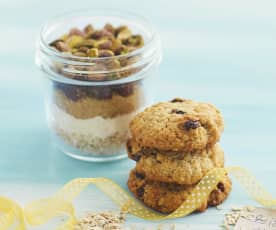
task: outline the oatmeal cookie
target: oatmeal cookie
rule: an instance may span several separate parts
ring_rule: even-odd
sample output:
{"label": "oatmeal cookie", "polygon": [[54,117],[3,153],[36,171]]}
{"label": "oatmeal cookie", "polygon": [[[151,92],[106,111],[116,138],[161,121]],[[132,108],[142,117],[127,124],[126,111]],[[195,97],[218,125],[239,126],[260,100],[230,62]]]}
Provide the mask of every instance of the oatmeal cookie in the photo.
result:
{"label": "oatmeal cookie", "polygon": [[[158,182],[148,180],[144,175],[139,173],[135,169],[131,171],[130,176],[128,182],[128,186],[131,192],[140,200],[146,205],[152,208],[157,211],[164,213],[170,213],[174,211],[186,200],[188,196],[192,191],[195,185],[181,185]],[[226,199],[229,194],[231,190],[232,185],[229,177],[226,175],[218,184],[216,189],[211,192],[207,201],[197,208],[197,211],[203,211],[209,206],[215,206],[221,203]]]}
{"label": "oatmeal cookie", "polygon": [[[189,185],[197,183],[207,172],[216,167],[224,167],[224,153],[218,144],[215,145],[207,149],[201,150],[197,152],[185,152],[163,151],[155,149],[147,148],[139,148],[134,141],[128,140],[128,154],[131,159],[137,161],[136,168],[137,171],[146,175],[148,179],[156,181],[171,183],[184,184]],[[130,150],[136,150],[137,152],[135,154]]]}
{"label": "oatmeal cookie", "polygon": [[158,148],[162,150],[187,151],[201,150],[216,143],[219,139],[224,128],[224,124],[222,116],[218,109],[217,109],[211,104],[196,102],[191,100],[175,99],[169,102],[158,103],[146,109],[135,117],[130,124],[130,130],[133,137],[138,143],[144,147]]}

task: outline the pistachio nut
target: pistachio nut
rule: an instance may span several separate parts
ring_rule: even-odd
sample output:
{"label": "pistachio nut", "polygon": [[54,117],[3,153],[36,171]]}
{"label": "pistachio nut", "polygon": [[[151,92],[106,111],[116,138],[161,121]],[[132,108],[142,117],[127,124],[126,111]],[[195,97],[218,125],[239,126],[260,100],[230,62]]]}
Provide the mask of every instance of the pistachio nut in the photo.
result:
{"label": "pistachio nut", "polygon": [[79,45],[84,41],[84,38],[82,36],[76,35],[71,35],[73,36],[69,37],[67,41],[66,41],[68,46],[71,48],[77,47]]}
{"label": "pistachio nut", "polygon": [[117,39],[112,39],[111,43],[112,42],[111,50],[116,53],[116,49],[117,50],[121,47],[122,43],[121,40]]}
{"label": "pistachio nut", "polygon": [[128,27],[126,26],[120,26],[116,28],[115,31],[115,36],[117,37],[119,33],[123,30],[128,29]]}
{"label": "pistachio nut", "polygon": [[129,48],[127,46],[123,45],[122,45],[116,49],[115,52],[116,55],[120,55],[127,54],[129,52]]}
{"label": "pistachio nut", "polygon": [[128,39],[131,35],[132,34],[130,30],[127,28],[126,28],[122,30],[117,34],[117,39],[123,40]]}
{"label": "pistachio nut", "polygon": [[141,35],[132,35],[123,42],[124,44],[136,47],[140,47],[144,45],[144,43],[143,39]]}
{"label": "pistachio nut", "polygon": [[90,57],[98,57],[99,56],[99,52],[97,48],[92,48],[87,51],[87,55]]}
{"label": "pistachio nut", "polygon": [[81,48],[80,46],[78,50],[81,52],[87,53],[89,50],[90,49],[86,46],[81,46]]}
{"label": "pistachio nut", "polygon": [[106,23],[104,27],[104,31],[105,30],[113,34],[115,33],[115,29],[112,24],[108,23]]}
{"label": "pistachio nut", "polygon": [[106,37],[104,38],[112,38],[113,36],[113,34],[108,31],[104,30],[97,30],[93,32],[90,37],[93,39],[97,39],[96,40]]}
{"label": "pistachio nut", "polygon": [[89,36],[90,35],[93,33],[94,29],[92,25],[93,24],[87,24],[89,25],[85,26],[84,31],[85,34]]}
{"label": "pistachio nut", "polygon": [[79,45],[80,46],[90,47],[89,48],[96,46],[95,45],[96,40],[90,39],[86,39],[82,41]]}
{"label": "pistachio nut", "polygon": [[51,46],[55,48],[59,51],[61,52],[65,52],[69,51],[69,47],[67,45],[63,40],[59,39],[57,40],[56,40],[49,44]]}
{"label": "pistachio nut", "polygon": [[72,28],[69,32],[69,36],[68,34],[69,37],[74,35],[83,36],[84,36],[84,32],[77,28]]}
{"label": "pistachio nut", "polygon": [[84,52],[76,51],[78,52],[72,53],[76,56],[81,57],[87,57],[87,54]]}
{"label": "pistachio nut", "polygon": [[114,56],[114,54],[111,50],[107,50],[104,49],[100,50],[99,51],[99,57],[110,57]]}
{"label": "pistachio nut", "polygon": [[102,39],[103,40],[96,41],[94,46],[97,48],[102,49],[111,49],[112,46],[112,42],[110,40]]}

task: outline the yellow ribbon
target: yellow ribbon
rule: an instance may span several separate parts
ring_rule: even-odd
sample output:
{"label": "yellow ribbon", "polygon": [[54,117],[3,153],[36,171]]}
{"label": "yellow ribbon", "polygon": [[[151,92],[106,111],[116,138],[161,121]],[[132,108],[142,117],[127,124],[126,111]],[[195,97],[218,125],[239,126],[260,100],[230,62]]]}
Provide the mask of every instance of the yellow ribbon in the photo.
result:
{"label": "yellow ribbon", "polygon": [[24,230],[26,229],[25,224],[23,212],[20,206],[15,202],[9,199],[2,197],[0,197],[0,229],[3,230],[9,230],[12,226],[14,230]]}
{"label": "yellow ribbon", "polygon": [[68,216],[67,221],[55,229],[60,230],[73,230],[76,223],[75,211],[72,203],[75,198],[91,183],[101,190],[119,206],[123,210],[138,217],[149,220],[155,220],[168,219],[186,216],[196,210],[203,202],[207,200],[209,195],[226,173],[232,173],[241,184],[252,198],[264,206],[271,207],[276,205],[276,201],[259,183],[248,171],[239,167],[232,167],[228,168],[216,168],[207,173],[204,177],[196,186],[191,193],[179,208],[169,215],[163,215],[152,210],[146,207],[130,195],[117,184],[111,180],[106,178],[81,178],[73,180],[68,183],[52,197],[35,201],[27,205],[23,211],[15,202],[5,198],[0,198],[0,230],[9,230],[12,226],[16,230],[26,230],[25,222],[29,225],[36,226],[44,224],[48,221],[57,216],[64,215]]}

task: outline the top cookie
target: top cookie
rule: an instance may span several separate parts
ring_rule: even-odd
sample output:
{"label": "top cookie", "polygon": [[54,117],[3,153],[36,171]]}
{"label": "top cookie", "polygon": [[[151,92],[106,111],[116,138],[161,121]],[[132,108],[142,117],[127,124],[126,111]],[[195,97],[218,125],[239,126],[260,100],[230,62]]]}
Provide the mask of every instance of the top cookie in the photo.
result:
{"label": "top cookie", "polygon": [[130,124],[130,129],[132,136],[138,144],[144,147],[156,148],[162,150],[185,151],[192,151],[204,149],[216,143],[219,139],[224,127],[223,119],[220,111],[210,104],[206,103],[195,102],[195,101],[176,98],[169,102],[159,103],[148,108],[134,117],[134,118]]}

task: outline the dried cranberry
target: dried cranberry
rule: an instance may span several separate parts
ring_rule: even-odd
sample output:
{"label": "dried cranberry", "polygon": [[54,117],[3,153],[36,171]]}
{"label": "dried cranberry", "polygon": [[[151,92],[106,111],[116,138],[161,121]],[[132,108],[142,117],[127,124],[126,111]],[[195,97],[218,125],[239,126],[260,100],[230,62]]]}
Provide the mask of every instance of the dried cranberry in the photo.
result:
{"label": "dried cranberry", "polygon": [[131,84],[127,84],[114,88],[114,89],[118,94],[124,97],[131,95],[133,92],[133,85]]}
{"label": "dried cranberry", "polygon": [[60,90],[70,99],[74,101],[76,101],[86,96],[86,94],[84,88],[77,86],[70,85],[59,83],[54,85],[55,87],[56,88]]}
{"label": "dried cranberry", "polygon": [[93,91],[94,92],[90,92],[98,99],[111,99],[112,97],[112,89],[109,87],[96,87],[98,88],[94,88]]}
{"label": "dried cranberry", "polygon": [[174,103],[179,102],[184,102],[185,100],[180,98],[176,98],[170,101],[170,102]]}
{"label": "dried cranberry", "polygon": [[137,154],[133,155],[132,159],[137,162],[141,159],[142,155],[141,157],[141,154],[135,153]]}
{"label": "dried cranberry", "polygon": [[69,97],[74,101],[78,100],[84,97],[86,96],[84,95],[86,95],[84,90],[81,89],[83,88],[77,87],[76,87],[74,91],[75,92],[73,92],[67,96]]}
{"label": "dried cranberry", "polygon": [[139,197],[143,197],[144,193],[144,186],[143,186],[137,189],[137,196]]}
{"label": "dried cranberry", "polygon": [[127,149],[128,153],[132,153],[132,147],[129,140],[128,140],[126,145],[127,147]]}
{"label": "dried cranberry", "polygon": [[135,176],[139,179],[144,179],[146,177],[142,174],[137,172],[135,172]]}
{"label": "dried cranberry", "polygon": [[172,113],[179,114],[184,114],[187,113],[181,110],[175,109],[174,109],[170,112]]}
{"label": "dried cranberry", "polygon": [[197,120],[190,120],[186,121],[183,125],[183,126],[186,130],[195,129],[201,126],[200,122]]}
{"label": "dried cranberry", "polygon": [[224,184],[220,182],[219,182],[217,186],[218,189],[222,192],[226,191],[225,190]]}

